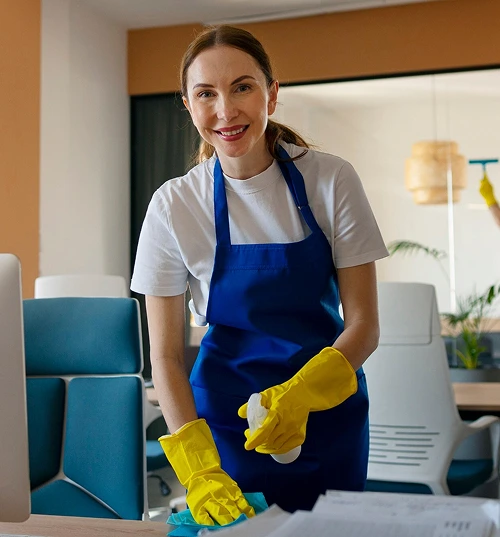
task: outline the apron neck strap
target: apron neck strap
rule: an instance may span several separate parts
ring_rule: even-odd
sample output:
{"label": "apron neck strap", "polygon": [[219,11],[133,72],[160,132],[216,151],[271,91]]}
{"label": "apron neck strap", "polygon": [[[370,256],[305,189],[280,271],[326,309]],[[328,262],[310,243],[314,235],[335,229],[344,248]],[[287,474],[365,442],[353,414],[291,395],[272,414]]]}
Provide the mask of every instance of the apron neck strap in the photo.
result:
{"label": "apron neck strap", "polygon": [[301,214],[312,233],[317,232],[322,232],[310,208],[306,192],[305,183],[302,175],[293,162],[284,148],[278,145],[278,154],[280,158],[278,161],[279,166],[294,200]]}
{"label": "apron neck strap", "polygon": [[[303,177],[284,148],[278,145],[278,154],[280,158],[277,162],[298,209],[312,233],[321,231],[309,206]],[[216,236],[217,245],[225,245],[229,246],[231,242],[230,238],[229,217],[224,178],[220,162],[216,157],[214,168],[214,209]]]}
{"label": "apron neck strap", "polygon": [[228,210],[224,179],[220,162],[218,158],[216,158],[214,169],[214,210],[216,234],[217,245],[230,245],[229,215]]}

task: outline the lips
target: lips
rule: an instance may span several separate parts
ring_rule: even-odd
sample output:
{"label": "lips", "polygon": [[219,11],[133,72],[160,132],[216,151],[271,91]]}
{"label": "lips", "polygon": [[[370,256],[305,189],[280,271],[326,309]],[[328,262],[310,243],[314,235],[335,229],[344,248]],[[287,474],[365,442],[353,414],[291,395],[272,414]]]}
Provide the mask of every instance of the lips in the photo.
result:
{"label": "lips", "polygon": [[239,135],[240,134],[244,132],[248,127],[248,125],[244,126],[240,126],[227,128],[215,131],[218,135],[224,138],[228,138]]}

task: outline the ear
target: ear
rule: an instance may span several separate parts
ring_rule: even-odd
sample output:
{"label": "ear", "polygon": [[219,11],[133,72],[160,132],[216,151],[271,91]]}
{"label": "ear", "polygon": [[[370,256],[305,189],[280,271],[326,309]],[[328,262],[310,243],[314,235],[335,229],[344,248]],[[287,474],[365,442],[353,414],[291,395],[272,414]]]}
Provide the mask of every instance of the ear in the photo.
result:
{"label": "ear", "polygon": [[277,80],[276,80],[274,81],[273,81],[269,88],[268,114],[269,116],[273,114],[274,113],[276,109],[278,96],[279,84]]}
{"label": "ear", "polygon": [[182,96],[182,101],[184,105],[190,114],[191,114],[191,110],[190,108],[188,99],[184,96]]}

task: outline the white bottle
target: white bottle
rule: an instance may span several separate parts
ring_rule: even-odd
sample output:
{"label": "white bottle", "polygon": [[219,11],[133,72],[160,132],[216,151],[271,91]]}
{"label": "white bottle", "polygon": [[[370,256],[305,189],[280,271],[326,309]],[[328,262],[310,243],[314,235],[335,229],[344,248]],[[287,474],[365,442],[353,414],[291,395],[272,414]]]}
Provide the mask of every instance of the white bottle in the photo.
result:
{"label": "white bottle", "polygon": [[[268,411],[266,408],[261,405],[261,393],[253,393],[248,400],[247,416],[250,432],[252,433],[260,427],[266,418]],[[287,464],[296,460],[301,451],[301,446],[297,446],[288,452],[283,454],[271,454],[274,460],[282,464]]]}

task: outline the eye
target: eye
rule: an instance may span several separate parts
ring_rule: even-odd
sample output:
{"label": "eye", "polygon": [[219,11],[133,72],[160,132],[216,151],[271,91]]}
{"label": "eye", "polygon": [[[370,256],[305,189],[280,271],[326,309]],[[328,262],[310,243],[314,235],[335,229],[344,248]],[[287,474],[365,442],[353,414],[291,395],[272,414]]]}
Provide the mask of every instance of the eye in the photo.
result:
{"label": "eye", "polygon": [[214,94],[210,91],[208,89],[197,94],[197,97],[202,99],[211,97]]}
{"label": "eye", "polygon": [[241,84],[237,86],[236,91],[237,92],[246,92],[250,90],[251,88],[251,86],[247,84]]}

